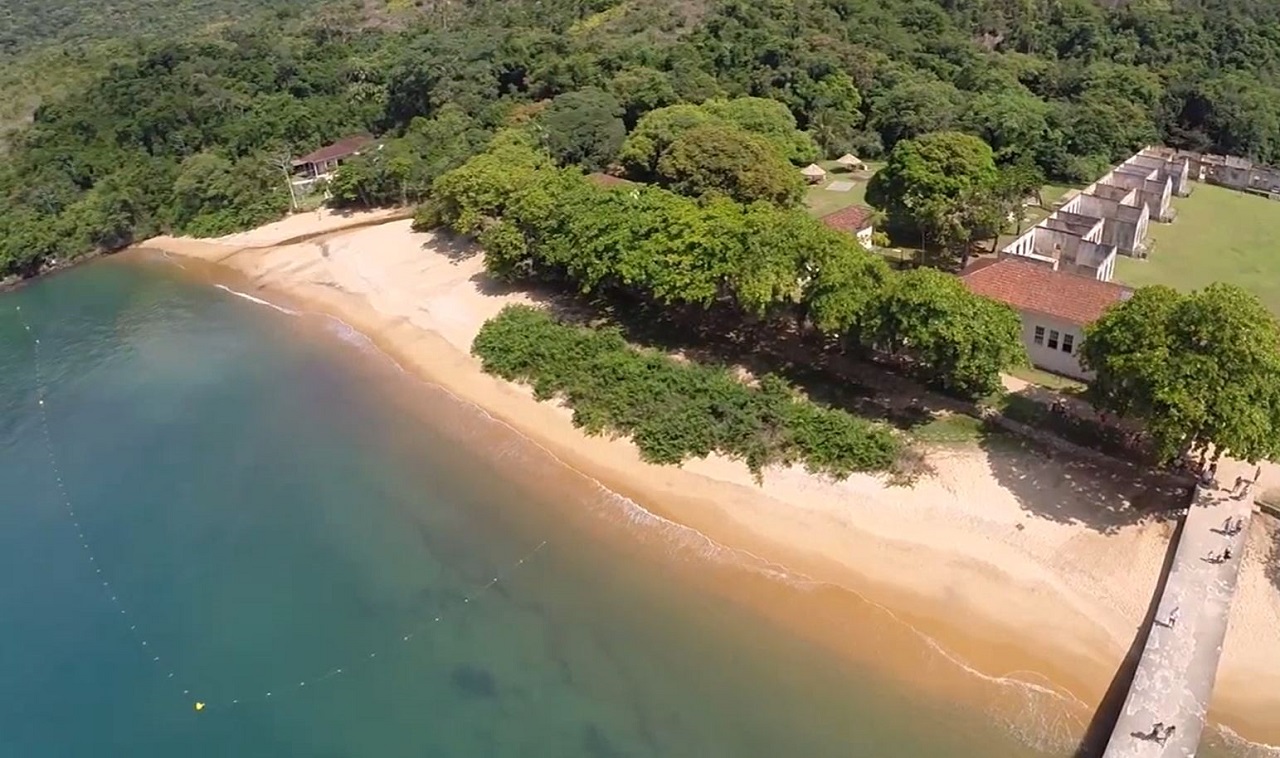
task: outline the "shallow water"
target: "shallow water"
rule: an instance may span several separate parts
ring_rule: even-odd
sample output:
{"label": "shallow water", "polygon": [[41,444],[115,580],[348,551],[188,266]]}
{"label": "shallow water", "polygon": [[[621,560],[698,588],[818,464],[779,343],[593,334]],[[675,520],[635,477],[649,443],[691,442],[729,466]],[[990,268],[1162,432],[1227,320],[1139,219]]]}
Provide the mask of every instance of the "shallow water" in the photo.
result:
{"label": "shallow water", "polygon": [[[964,701],[928,693],[763,619],[727,588],[769,594],[801,613],[822,599],[777,569],[734,556],[572,475],[489,419],[402,374],[348,330],[322,319],[294,316],[145,267],[95,263],[0,298],[0,741],[0,756],[290,756],[395,758],[399,756],[547,756],[555,758],[633,756],[1069,756],[1074,725],[1053,703],[1024,692]],[[882,625],[858,634],[899,650],[907,630],[858,612],[831,622]],[[968,675],[921,644],[917,681]],[[15,310],[18,305],[39,340],[40,362]]]}

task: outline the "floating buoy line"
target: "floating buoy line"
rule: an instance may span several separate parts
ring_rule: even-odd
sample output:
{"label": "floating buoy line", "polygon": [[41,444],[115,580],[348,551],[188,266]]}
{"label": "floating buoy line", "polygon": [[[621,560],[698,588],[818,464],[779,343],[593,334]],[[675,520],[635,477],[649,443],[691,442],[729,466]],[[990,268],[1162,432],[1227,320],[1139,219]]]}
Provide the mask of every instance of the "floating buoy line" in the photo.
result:
{"label": "floating buoy line", "polygon": [[[36,380],[36,400],[41,429],[50,466],[64,512],[75,532],[94,577],[142,652],[155,666],[159,675],[171,683],[195,713],[229,709],[250,703],[275,700],[297,691],[347,674],[391,651],[396,646],[403,646],[416,640],[426,638],[425,630],[441,621],[447,614],[426,618],[382,648],[348,660],[345,666],[329,668],[322,674],[241,698],[233,698],[217,702],[200,699],[201,695],[172,668],[151,646],[100,565],[77,515],[65,482],[54,443],[48,412],[48,394],[44,376],[41,342],[18,305],[16,311],[20,324],[31,340]],[[548,543],[544,540],[505,570],[464,597],[462,603],[467,606],[534,558]]]}

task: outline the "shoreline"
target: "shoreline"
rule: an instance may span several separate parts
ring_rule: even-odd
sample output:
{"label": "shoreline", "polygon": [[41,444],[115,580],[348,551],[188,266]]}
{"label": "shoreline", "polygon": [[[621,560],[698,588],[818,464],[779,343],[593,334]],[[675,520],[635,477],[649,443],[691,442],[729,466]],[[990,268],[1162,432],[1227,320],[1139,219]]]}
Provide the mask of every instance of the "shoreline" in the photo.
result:
{"label": "shoreline", "polygon": [[[1088,468],[1046,460],[1026,452],[939,448],[928,455],[937,472],[910,489],[894,489],[871,475],[831,484],[795,470],[767,471],[763,487],[756,487],[743,464],[712,457],[677,468],[645,465],[629,442],[586,437],[569,423],[569,412],[555,404],[535,402],[529,390],[483,374],[467,349],[476,328],[508,302],[530,301],[529,294],[488,286],[478,259],[452,242],[409,231],[409,223],[359,215],[306,215],[220,240],[155,239],[138,246],[201,262],[206,278],[228,277],[248,293],[264,293],[346,321],[409,371],[486,412],[577,472],[664,518],[822,585],[847,590],[882,609],[941,649],[937,651],[980,676],[1053,690],[1087,721],[1121,662],[1149,602],[1173,524],[1125,515],[1097,522],[1097,512],[1134,497],[1121,483],[1089,480]],[[1277,536],[1255,523],[1210,717],[1241,735],[1265,742],[1280,743],[1280,727],[1272,717],[1280,703],[1280,591],[1268,581],[1262,563]],[[847,647],[835,629],[807,629],[831,647]]]}

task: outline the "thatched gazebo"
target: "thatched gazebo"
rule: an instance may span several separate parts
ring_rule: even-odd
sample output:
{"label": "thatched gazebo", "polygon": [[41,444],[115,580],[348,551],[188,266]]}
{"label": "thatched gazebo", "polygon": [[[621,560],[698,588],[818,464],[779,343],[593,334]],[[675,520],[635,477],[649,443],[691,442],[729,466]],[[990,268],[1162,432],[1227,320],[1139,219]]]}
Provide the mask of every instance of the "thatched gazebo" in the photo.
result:
{"label": "thatched gazebo", "polygon": [[855,156],[849,153],[846,153],[835,161],[848,171],[859,171],[867,169],[865,163]]}
{"label": "thatched gazebo", "polygon": [[801,169],[801,173],[810,184],[815,184],[821,182],[826,176],[827,172],[822,168],[816,164],[811,164]]}

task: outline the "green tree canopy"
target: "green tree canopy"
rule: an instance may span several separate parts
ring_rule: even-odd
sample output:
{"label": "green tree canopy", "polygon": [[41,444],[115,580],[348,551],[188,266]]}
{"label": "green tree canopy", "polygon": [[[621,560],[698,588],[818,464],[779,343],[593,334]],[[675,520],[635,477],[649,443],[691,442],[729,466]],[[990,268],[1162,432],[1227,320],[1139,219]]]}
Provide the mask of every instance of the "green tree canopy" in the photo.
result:
{"label": "green tree canopy", "polygon": [[1088,328],[1081,354],[1083,366],[1097,373],[1088,390],[1095,405],[1144,422],[1161,460],[1169,461],[1184,453],[1212,447],[1216,455],[1227,454],[1247,460],[1274,459],[1280,454],[1280,326],[1257,298],[1233,285],[1216,284],[1186,295],[1162,286],[1141,288],[1128,300],[1115,306]]}
{"label": "green tree canopy", "polygon": [[621,295],[664,305],[736,309],[736,313],[813,323],[821,331],[855,345],[908,359],[928,380],[954,393],[971,395],[989,392],[999,381],[999,372],[1023,361],[1018,316],[1009,308],[970,294],[956,278],[930,270],[897,275],[849,235],[828,228],[803,211],[761,202],[745,205],[720,196],[698,201],[655,187],[598,187],[575,168],[559,169],[515,139],[500,135],[486,152],[441,177],[434,186],[436,219],[458,232],[475,235],[484,248],[486,269],[505,279],[532,277],[569,283],[584,292]]}
{"label": "green tree canopy", "polygon": [[[774,100],[756,97],[742,97],[733,99],[708,101],[703,106],[708,113],[741,129],[761,136],[773,144],[784,159],[796,164],[805,164],[817,159],[817,148],[810,136],[798,130],[796,119],[784,104]],[[855,93],[846,97],[855,97]]]}
{"label": "green tree canopy", "polygon": [[985,396],[1000,388],[1000,372],[1028,362],[1021,341],[1021,319],[1010,306],[970,293],[957,277],[932,269],[920,268],[900,274],[884,289],[868,319],[866,340],[877,349],[909,358],[923,377],[950,392],[970,396]]}
{"label": "green tree canopy", "polygon": [[635,128],[627,138],[619,159],[632,175],[642,179],[657,176],[659,162],[676,140],[692,129],[710,124],[733,127],[759,137],[767,143],[782,160],[797,163],[808,163],[817,157],[817,147],[811,136],[798,130],[795,118],[782,103],[756,97],[744,97],[726,100],[712,100],[702,105],[678,104],[651,111],[639,120]]}
{"label": "green tree canopy", "polygon": [[803,178],[791,164],[782,159],[765,138],[728,125],[711,123],[689,130],[674,141],[659,161],[657,177],[679,193],[690,196],[721,195],[742,202],[768,201],[783,206],[794,206],[803,199],[804,185]]}
{"label": "green tree canopy", "polygon": [[563,165],[579,165],[589,170],[600,170],[610,164],[618,154],[626,135],[622,117],[622,107],[613,95],[601,89],[591,87],[557,96],[540,119],[544,147]]}
{"label": "green tree canopy", "polygon": [[630,173],[638,177],[649,177],[656,174],[659,160],[673,142],[690,129],[718,120],[700,106],[688,104],[678,104],[654,110],[641,118],[634,129],[627,137],[620,154],[620,160]]}
{"label": "green tree canopy", "polygon": [[868,202],[885,213],[889,229],[897,233],[918,234],[926,239],[954,239],[957,234],[967,238],[968,228],[976,222],[968,217],[969,210],[996,188],[998,174],[991,148],[978,137],[955,132],[938,132],[898,143],[891,152],[886,166],[872,178],[867,191]]}

